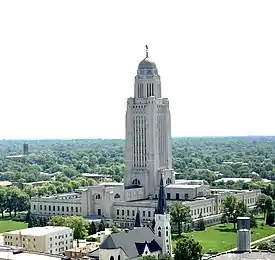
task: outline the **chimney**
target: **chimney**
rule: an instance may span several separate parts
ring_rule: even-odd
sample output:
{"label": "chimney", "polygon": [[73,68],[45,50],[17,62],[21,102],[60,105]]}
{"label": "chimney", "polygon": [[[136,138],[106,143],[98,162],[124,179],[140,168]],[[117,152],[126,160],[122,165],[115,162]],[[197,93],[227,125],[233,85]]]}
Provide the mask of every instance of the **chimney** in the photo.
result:
{"label": "chimney", "polygon": [[240,252],[247,252],[251,251],[251,241],[250,222],[250,218],[248,217],[238,217],[237,220],[237,226],[238,230],[237,237],[237,251]]}

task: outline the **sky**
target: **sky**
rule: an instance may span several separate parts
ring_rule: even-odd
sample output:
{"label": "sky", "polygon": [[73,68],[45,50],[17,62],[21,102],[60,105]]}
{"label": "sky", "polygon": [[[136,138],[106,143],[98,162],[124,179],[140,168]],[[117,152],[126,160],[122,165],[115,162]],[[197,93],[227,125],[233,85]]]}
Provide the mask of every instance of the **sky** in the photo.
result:
{"label": "sky", "polygon": [[162,95],[170,100],[172,127],[172,136],[206,136],[275,135],[274,105],[275,73],[275,1],[233,0],[198,0],[194,1],[156,0],[109,0],[91,1],[51,0],[43,1],[0,1],[0,139],[89,138],[125,138],[125,115],[127,98],[133,96],[134,82],[138,64],[145,56],[145,44],[149,46],[149,56],[157,65],[162,82]]}

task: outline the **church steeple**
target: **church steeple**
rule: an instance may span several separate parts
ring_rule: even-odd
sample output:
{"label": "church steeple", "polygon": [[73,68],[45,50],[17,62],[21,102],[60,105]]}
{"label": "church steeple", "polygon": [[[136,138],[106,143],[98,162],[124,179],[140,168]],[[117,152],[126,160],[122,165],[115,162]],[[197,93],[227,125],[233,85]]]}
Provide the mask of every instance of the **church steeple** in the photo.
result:
{"label": "church steeple", "polygon": [[165,214],[167,212],[166,199],[165,187],[163,181],[163,176],[161,175],[159,191],[158,199],[158,203],[157,207],[156,214]]}
{"label": "church steeple", "polygon": [[137,214],[136,215],[134,229],[141,228],[142,226],[140,216],[140,212],[141,211],[137,210]]}
{"label": "church steeple", "polygon": [[155,234],[157,242],[161,245],[163,254],[166,253],[171,254],[172,252],[172,241],[171,232],[170,219],[170,215],[168,211],[167,212],[166,200],[165,187],[163,181],[163,176],[161,175],[159,191],[158,203],[155,216]]}

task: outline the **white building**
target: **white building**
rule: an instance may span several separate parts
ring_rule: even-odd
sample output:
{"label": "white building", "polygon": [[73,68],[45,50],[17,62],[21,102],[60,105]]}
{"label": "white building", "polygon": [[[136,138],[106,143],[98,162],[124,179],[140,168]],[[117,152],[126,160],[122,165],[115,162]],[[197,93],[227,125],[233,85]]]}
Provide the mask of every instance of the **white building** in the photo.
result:
{"label": "white building", "polygon": [[235,191],[211,189],[203,181],[195,180],[175,180],[175,174],[172,167],[171,123],[168,98],[162,98],[161,81],[156,64],[148,59],[148,50],[146,50],[146,57],[139,63],[134,86],[134,97],[128,98],[127,102],[126,123],[125,160],[125,168],[124,183],[105,182],[95,186],[86,187],[76,190],[72,193],[32,198],[31,203],[31,213],[45,216],[62,215],[80,215],[86,217],[102,217],[113,220],[124,227],[133,227],[138,208],[143,222],[146,226],[153,220],[158,198],[158,184],[162,175],[165,184],[167,193],[166,197],[168,205],[178,200],[189,206],[194,219],[198,218],[200,214],[208,219],[211,224],[214,219],[209,217],[220,213],[222,200],[228,195],[232,194],[245,201],[248,206],[254,206],[260,190],[239,190]]}
{"label": "white building", "polygon": [[30,251],[45,253],[54,254],[59,254],[64,252],[64,251],[73,247],[73,230],[67,227],[51,226],[46,226],[44,227],[36,227],[19,230],[12,231],[4,233],[4,244],[7,246],[13,246],[25,249],[25,250]]}

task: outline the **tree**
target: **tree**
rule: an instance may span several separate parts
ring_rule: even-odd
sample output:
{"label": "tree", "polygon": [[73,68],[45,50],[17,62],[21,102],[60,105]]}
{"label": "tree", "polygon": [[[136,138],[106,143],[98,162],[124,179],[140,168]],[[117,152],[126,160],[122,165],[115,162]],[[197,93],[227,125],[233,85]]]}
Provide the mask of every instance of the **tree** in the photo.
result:
{"label": "tree", "polygon": [[190,222],[192,220],[190,212],[190,207],[189,207],[185,205],[180,202],[175,202],[177,203],[173,203],[170,208],[170,213],[172,218],[172,222],[174,222],[178,227],[178,234],[181,235],[182,225],[183,222],[186,223]]}
{"label": "tree", "polygon": [[101,220],[98,227],[98,232],[103,231],[105,231],[105,224],[103,220]]}
{"label": "tree", "polygon": [[6,190],[4,188],[0,188],[0,210],[2,217],[3,219],[4,217],[4,212],[6,208]]}
{"label": "tree", "polygon": [[227,217],[232,219],[233,225],[233,229],[235,230],[236,228],[237,217],[242,217],[248,214],[248,209],[246,205],[243,200],[238,201],[236,197],[232,195],[231,195],[227,197],[226,197],[222,203],[224,217]]}
{"label": "tree", "polygon": [[88,231],[89,235],[97,234],[96,233],[96,227],[94,222],[92,221],[89,225],[89,233]]}
{"label": "tree", "polygon": [[28,219],[28,228],[31,228],[35,226],[34,219],[32,215],[30,215],[30,217]]}
{"label": "tree", "polygon": [[53,216],[49,222],[50,225],[57,226],[66,226],[71,228],[72,230],[73,228],[73,238],[77,240],[85,238],[88,234],[88,230],[89,226],[87,221],[81,216],[69,216],[65,217],[59,216]]}
{"label": "tree", "polygon": [[158,260],[158,257],[154,255],[146,255],[148,256],[144,256],[143,255],[142,260]]}
{"label": "tree", "polygon": [[268,212],[266,218],[266,224],[269,225],[273,225],[275,220],[275,212]]}
{"label": "tree", "polygon": [[150,255],[144,256],[143,255],[142,260],[171,260],[173,259],[171,255],[169,254],[161,254],[157,256],[153,255]]}
{"label": "tree", "polygon": [[25,218],[25,221],[28,223],[31,217],[31,215],[32,215],[30,210],[29,209]]}
{"label": "tree", "polygon": [[180,260],[184,259],[193,260],[201,260],[202,258],[202,247],[198,242],[191,238],[187,237],[183,237],[177,241],[175,250],[174,251],[174,260]]}
{"label": "tree", "polygon": [[199,218],[197,225],[197,229],[200,231],[204,231],[206,229],[205,226],[204,220],[202,214],[203,213],[200,213]]}
{"label": "tree", "polygon": [[267,194],[260,194],[256,202],[256,207],[260,209],[264,214],[264,219],[266,219],[266,213],[271,212],[273,207],[273,202],[271,197],[266,195]]}
{"label": "tree", "polygon": [[171,255],[167,253],[166,254],[162,254],[158,256],[158,260],[172,260],[173,259]]}
{"label": "tree", "polygon": [[255,217],[254,214],[251,213],[250,216],[250,227],[253,228],[257,228],[258,225]]}

